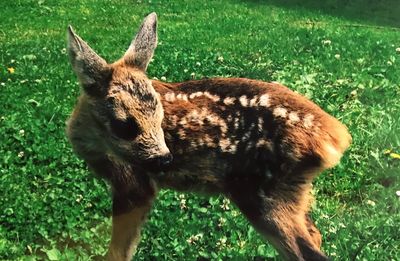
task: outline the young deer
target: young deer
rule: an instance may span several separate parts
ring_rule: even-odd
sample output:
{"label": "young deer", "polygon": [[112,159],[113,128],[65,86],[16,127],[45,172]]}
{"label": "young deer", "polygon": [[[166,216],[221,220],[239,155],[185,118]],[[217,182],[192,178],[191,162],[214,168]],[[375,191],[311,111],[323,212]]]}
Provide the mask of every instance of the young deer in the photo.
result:
{"label": "young deer", "polygon": [[130,260],[139,241],[140,228],[159,189],[166,188],[207,193],[221,193],[233,201],[253,225],[279,252],[286,260],[328,260],[321,250],[321,235],[309,217],[312,181],[318,173],[337,164],[352,140],[346,127],[309,100],[279,84],[240,78],[225,79],[219,78],[179,83],[166,83],[148,79],[145,73],[157,43],[157,16],[154,12],[146,17],[130,47],[121,59],[111,64],[100,58],[69,26],[68,35],[68,49],[72,66],[79,79],[83,90],[73,113],[68,122],[67,133],[75,151],[97,175],[110,181],[113,196],[112,237],[107,256],[109,260]]}

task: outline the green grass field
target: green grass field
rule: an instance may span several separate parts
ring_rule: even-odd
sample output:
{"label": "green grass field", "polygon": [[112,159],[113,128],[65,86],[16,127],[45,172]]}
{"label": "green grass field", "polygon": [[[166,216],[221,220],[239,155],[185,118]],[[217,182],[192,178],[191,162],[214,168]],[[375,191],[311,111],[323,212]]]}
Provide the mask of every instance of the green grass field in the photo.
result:
{"label": "green grass field", "polygon": [[[159,45],[148,71],[149,77],[174,81],[216,76],[253,78],[268,81],[278,81],[307,96],[348,126],[353,137],[353,145],[336,168],[322,174],[315,182],[314,193],[317,199],[313,209],[313,216],[324,237],[323,250],[334,260],[400,260],[400,194],[400,139],[400,5],[397,0],[366,1],[254,0],[199,1],[191,0],[172,1],[94,0],[17,0],[0,2],[0,256],[0,260],[94,260],[105,254],[110,237],[111,201],[107,183],[93,178],[82,162],[73,153],[65,137],[65,123],[79,95],[79,86],[70,66],[66,52],[66,28],[69,23],[101,55],[111,62],[123,55],[144,16],[151,11],[157,12],[159,20]],[[221,197],[205,197],[162,190],[142,234],[142,238],[135,260],[280,260],[275,251],[253,230],[235,207]]]}

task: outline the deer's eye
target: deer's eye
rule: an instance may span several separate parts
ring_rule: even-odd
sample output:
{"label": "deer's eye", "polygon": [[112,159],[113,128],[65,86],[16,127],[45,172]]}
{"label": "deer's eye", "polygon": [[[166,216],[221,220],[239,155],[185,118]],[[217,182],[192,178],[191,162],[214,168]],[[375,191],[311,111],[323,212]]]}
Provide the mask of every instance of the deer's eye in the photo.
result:
{"label": "deer's eye", "polygon": [[127,140],[131,140],[135,139],[138,135],[140,131],[140,129],[137,123],[133,118],[130,117],[124,120],[116,119],[111,119],[110,123],[111,129],[116,136],[122,139]]}

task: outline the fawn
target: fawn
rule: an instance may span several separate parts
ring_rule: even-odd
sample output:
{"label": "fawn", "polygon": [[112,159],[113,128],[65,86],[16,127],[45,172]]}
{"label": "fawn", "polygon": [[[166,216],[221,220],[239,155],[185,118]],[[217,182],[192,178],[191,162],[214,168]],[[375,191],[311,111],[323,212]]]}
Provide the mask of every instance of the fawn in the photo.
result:
{"label": "fawn", "polygon": [[166,188],[212,194],[223,194],[236,204],[249,221],[278,251],[287,260],[329,260],[321,251],[321,234],[309,217],[312,181],[321,171],[336,165],[351,142],[351,138],[345,126],[306,98],[279,84],[241,78],[218,78],[176,83],[167,83],[148,79],[145,73],[157,43],[157,15],[151,12],[144,20],[135,38],[122,58],[110,65],[99,56],[69,26],[68,33],[68,50],[72,66],[82,86],[82,91],[76,106],[67,124],[67,133],[74,150],[97,176],[107,179],[112,187],[112,237],[107,256],[108,260],[131,260],[139,240],[140,229],[159,189]]}

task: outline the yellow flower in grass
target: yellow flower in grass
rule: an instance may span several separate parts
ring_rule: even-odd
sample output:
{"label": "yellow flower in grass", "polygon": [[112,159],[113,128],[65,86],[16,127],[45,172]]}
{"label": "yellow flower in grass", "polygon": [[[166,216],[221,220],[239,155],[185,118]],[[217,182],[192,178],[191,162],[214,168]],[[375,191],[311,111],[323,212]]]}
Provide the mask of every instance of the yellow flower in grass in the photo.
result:
{"label": "yellow flower in grass", "polygon": [[11,67],[8,67],[7,70],[10,74],[13,74],[15,72],[15,68]]}
{"label": "yellow flower in grass", "polygon": [[386,149],[383,153],[394,159],[400,159],[400,154],[393,152],[392,153],[392,149]]}
{"label": "yellow flower in grass", "polygon": [[400,154],[394,153],[390,153],[389,156],[394,159],[400,159]]}

